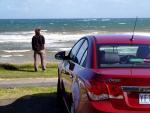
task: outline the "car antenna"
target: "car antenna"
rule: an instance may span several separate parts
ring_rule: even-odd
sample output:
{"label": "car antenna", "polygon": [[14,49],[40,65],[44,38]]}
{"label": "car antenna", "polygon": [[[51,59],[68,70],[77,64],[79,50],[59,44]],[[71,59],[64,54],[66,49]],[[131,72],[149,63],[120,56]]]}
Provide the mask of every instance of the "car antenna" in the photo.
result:
{"label": "car antenna", "polygon": [[133,33],[131,38],[130,41],[133,41],[134,39],[135,31],[138,19],[138,17],[136,17],[134,25]]}

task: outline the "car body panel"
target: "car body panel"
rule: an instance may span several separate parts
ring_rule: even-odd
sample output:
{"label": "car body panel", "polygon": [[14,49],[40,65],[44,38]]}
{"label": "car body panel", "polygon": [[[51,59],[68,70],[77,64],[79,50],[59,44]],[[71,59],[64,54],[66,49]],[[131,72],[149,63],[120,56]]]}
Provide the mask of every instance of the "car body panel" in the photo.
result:
{"label": "car body panel", "polygon": [[132,35],[121,35],[117,34],[119,35],[115,34],[117,35],[105,35],[95,36],[96,43],[101,44],[150,44],[150,40],[149,36],[136,35],[134,36],[134,40],[133,41],[129,40],[132,38]]}
{"label": "car body panel", "polygon": [[[139,104],[139,94],[144,93],[149,93],[150,95],[150,69],[148,68],[131,68],[133,67],[125,68],[98,68],[97,65],[96,44],[130,44],[128,45],[137,44],[150,44],[150,37],[146,36],[134,36],[134,40],[132,41],[130,40],[132,36],[133,35],[102,35],[98,36],[90,36],[82,38],[88,41],[88,45],[86,62],[85,66],[82,66],[74,61],[70,60],[72,59],[67,60],[63,60],[61,64],[60,63],[58,69],[59,71],[58,76],[61,81],[61,87],[66,105],[69,109],[69,113],[71,111],[72,102],[75,110],[74,113],[121,113],[119,112],[126,113],[149,113],[150,111],[150,105],[148,104]],[[101,100],[97,101],[91,100],[88,93],[90,89],[93,85],[92,82],[95,81],[102,84],[105,84],[106,87],[108,92],[109,99],[105,100]],[[100,86],[95,86],[98,87],[102,87]]]}

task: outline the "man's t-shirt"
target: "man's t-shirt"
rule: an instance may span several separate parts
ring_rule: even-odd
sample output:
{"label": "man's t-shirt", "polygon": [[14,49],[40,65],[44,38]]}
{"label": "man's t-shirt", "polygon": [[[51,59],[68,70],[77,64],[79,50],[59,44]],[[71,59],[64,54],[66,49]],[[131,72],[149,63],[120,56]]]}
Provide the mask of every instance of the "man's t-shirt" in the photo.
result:
{"label": "man's t-shirt", "polygon": [[34,37],[33,35],[32,42],[32,49],[35,51],[39,51],[44,49],[45,40],[44,36],[40,35],[35,35]]}

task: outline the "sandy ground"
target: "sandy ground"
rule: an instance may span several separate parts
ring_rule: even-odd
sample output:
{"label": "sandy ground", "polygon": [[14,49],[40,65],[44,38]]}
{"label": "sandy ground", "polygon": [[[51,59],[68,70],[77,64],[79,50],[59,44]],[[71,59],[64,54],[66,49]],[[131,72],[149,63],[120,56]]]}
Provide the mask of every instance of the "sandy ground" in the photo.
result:
{"label": "sandy ground", "polygon": [[[20,52],[10,53],[0,52],[0,55],[4,55],[2,56],[0,56],[0,63],[7,63],[18,64],[22,63],[20,64],[27,63],[33,63],[33,51],[27,51],[29,52],[19,53]],[[57,62],[57,59],[56,61],[55,56],[56,52],[52,52],[46,51],[46,55],[45,56],[46,62]]]}

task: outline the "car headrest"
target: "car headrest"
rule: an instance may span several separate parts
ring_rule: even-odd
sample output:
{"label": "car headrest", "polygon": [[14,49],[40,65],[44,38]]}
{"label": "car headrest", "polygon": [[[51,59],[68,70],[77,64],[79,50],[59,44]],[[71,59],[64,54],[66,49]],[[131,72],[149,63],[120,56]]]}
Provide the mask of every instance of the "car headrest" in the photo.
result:
{"label": "car headrest", "polygon": [[147,46],[142,46],[138,48],[136,56],[139,58],[150,58],[150,48]]}
{"label": "car headrest", "polygon": [[119,63],[120,62],[120,58],[118,54],[118,53],[109,52],[101,51],[100,52],[99,56],[100,58],[100,63],[103,64],[112,64]]}

